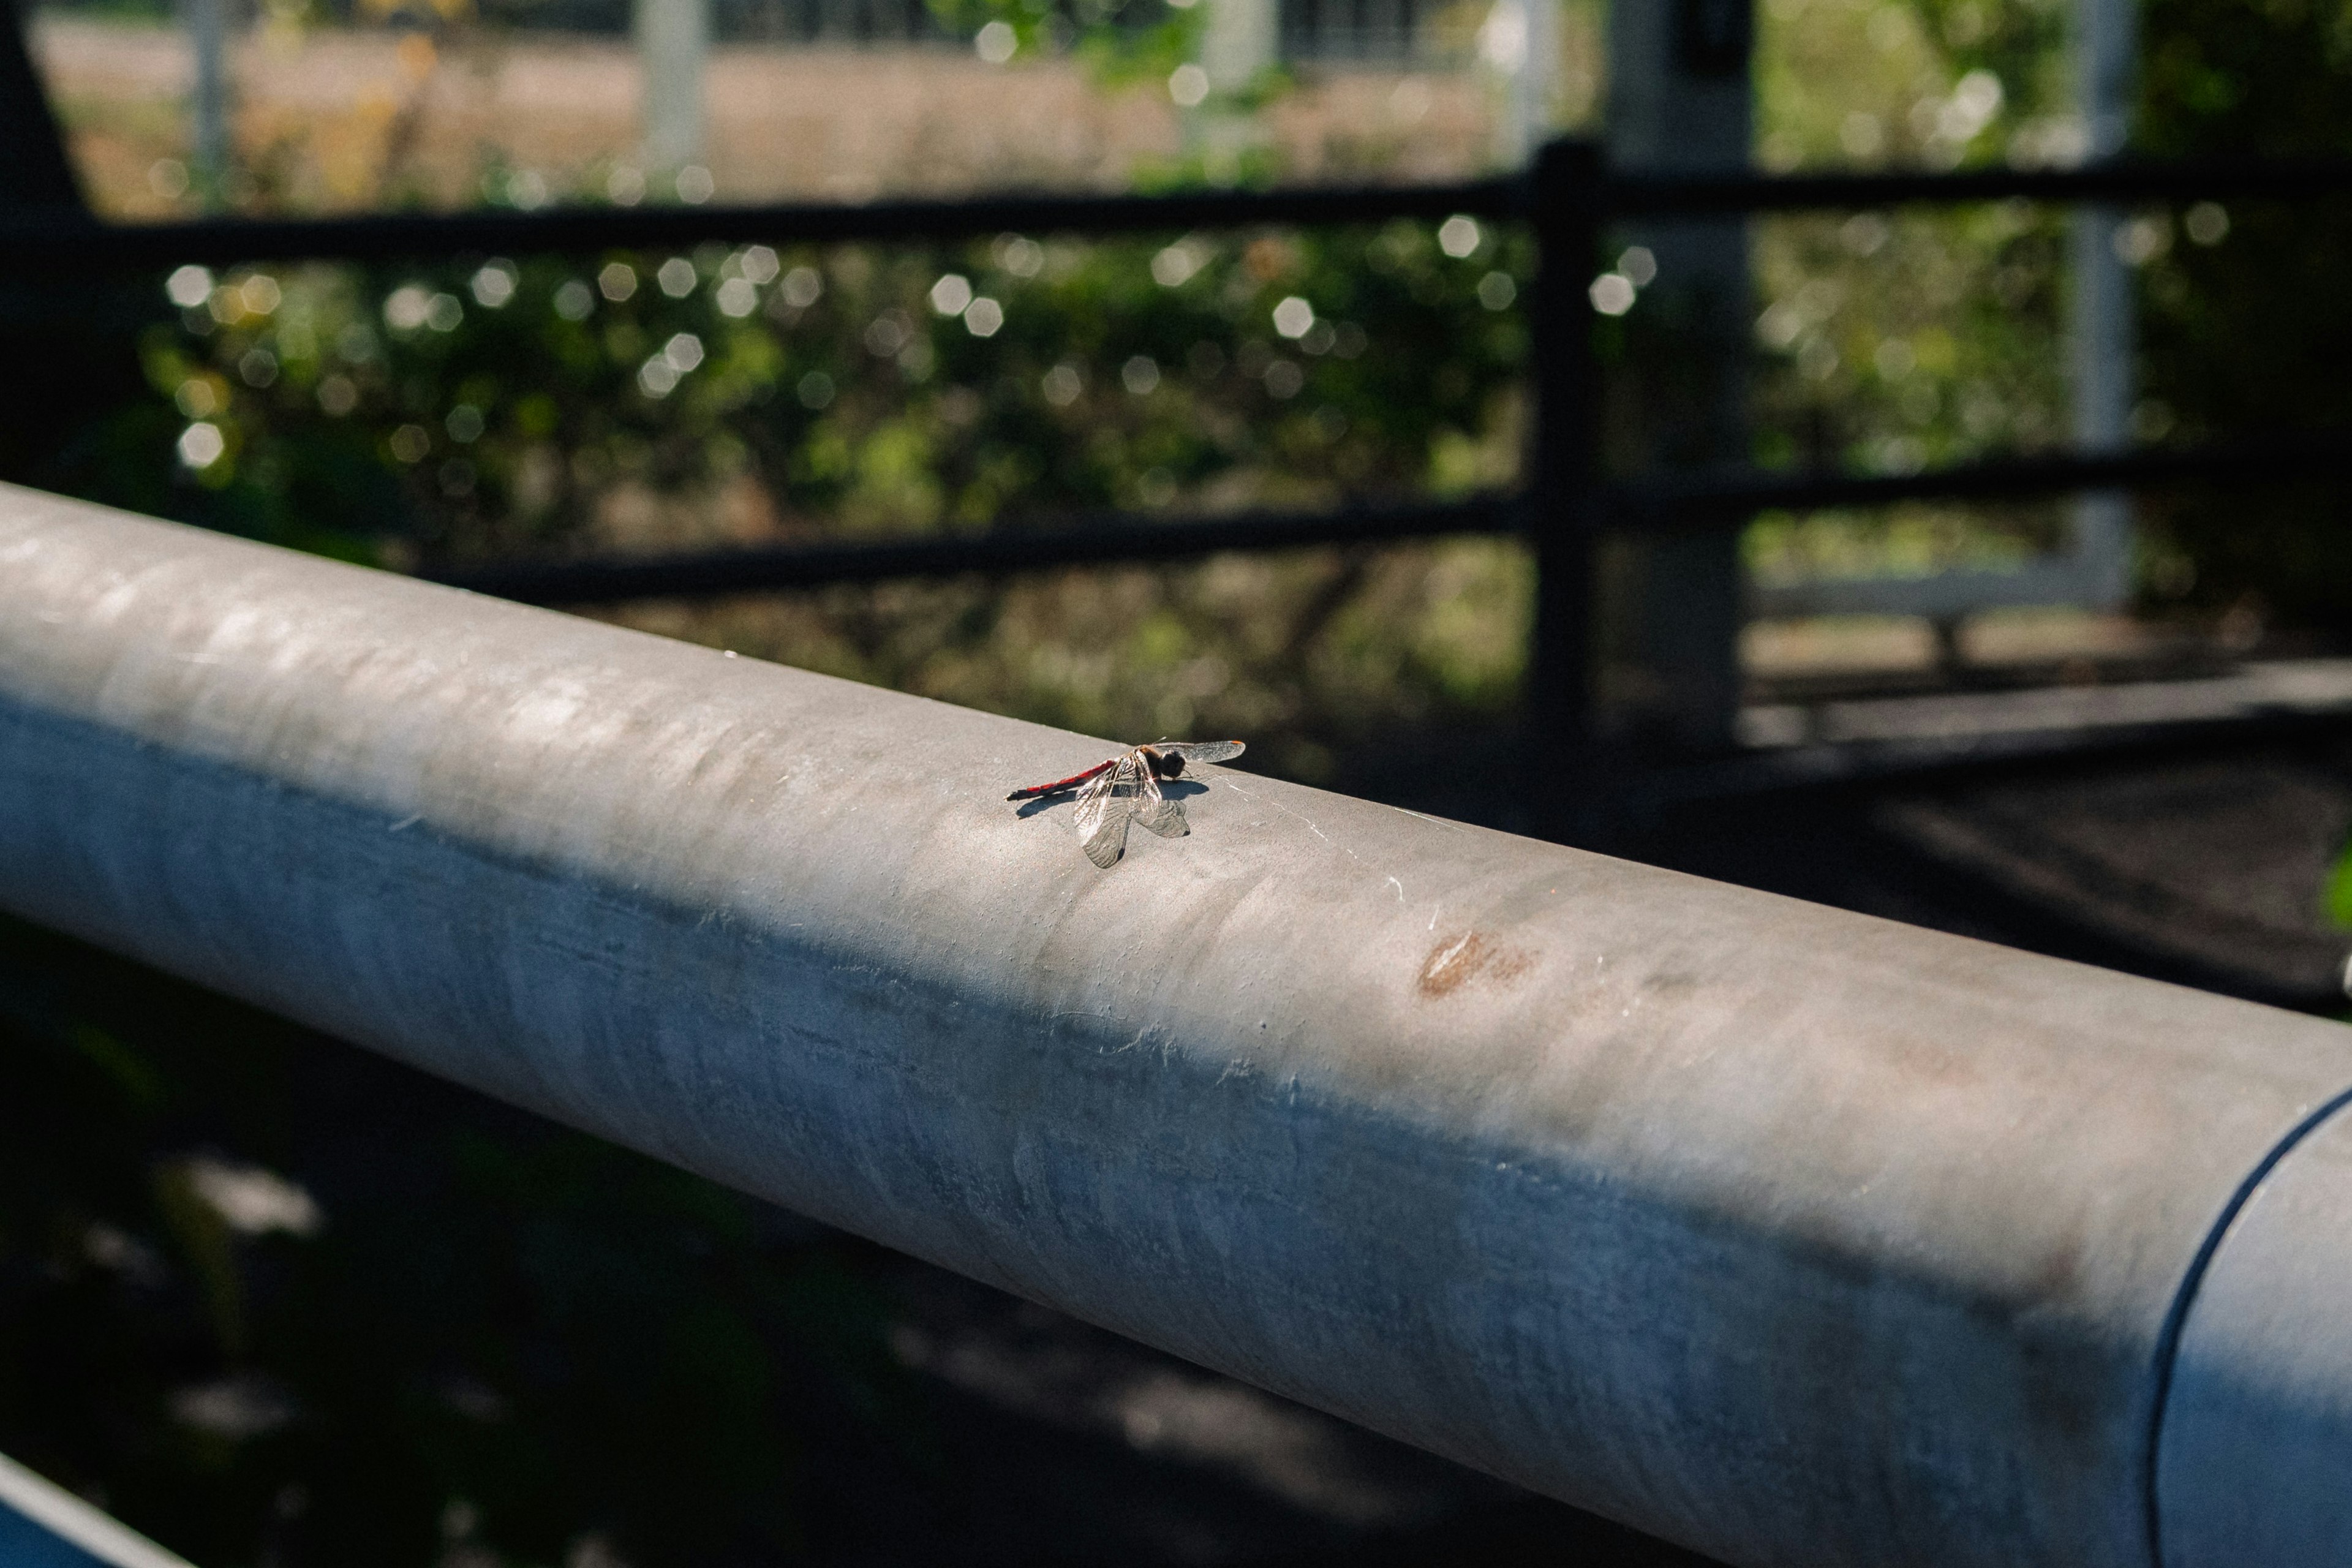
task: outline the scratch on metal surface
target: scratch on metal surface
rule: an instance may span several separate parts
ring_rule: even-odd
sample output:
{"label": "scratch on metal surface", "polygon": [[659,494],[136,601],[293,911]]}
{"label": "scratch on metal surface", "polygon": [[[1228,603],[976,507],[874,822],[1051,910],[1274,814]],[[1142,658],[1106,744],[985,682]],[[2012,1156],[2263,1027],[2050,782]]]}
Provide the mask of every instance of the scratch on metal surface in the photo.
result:
{"label": "scratch on metal surface", "polygon": [[1366,863],[1344,844],[1332,840],[1311,819],[1272,798],[1258,796],[1226,780],[1228,787],[1250,799],[1269,805],[1301,823],[1320,840],[1339,849],[1360,866]]}
{"label": "scratch on metal surface", "polygon": [[1312,820],[1270,798],[1258,796],[1226,780],[1228,787],[1254,801],[1261,800],[1305,825],[1311,833],[1327,843],[1331,842]]}
{"label": "scratch on metal surface", "polygon": [[1386,879],[1388,884],[1395,889],[1398,900],[1401,905],[1406,901],[1405,893],[1401,881],[1395,876],[1391,876]]}
{"label": "scratch on metal surface", "polygon": [[422,814],[413,814],[388,826],[387,831],[396,833],[407,829],[422,820]]}

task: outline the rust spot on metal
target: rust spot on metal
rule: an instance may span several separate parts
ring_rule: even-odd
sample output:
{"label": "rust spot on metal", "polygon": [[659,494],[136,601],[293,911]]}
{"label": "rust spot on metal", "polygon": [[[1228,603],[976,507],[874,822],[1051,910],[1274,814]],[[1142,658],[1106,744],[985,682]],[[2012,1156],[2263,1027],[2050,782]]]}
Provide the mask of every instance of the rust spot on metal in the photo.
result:
{"label": "rust spot on metal", "polygon": [[1533,954],[1498,942],[1485,933],[1473,931],[1443,939],[1433,947],[1422,966],[1417,987],[1422,996],[1433,999],[1448,995],[1475,982],[1504,986],[1522,977],[1533,964]]}

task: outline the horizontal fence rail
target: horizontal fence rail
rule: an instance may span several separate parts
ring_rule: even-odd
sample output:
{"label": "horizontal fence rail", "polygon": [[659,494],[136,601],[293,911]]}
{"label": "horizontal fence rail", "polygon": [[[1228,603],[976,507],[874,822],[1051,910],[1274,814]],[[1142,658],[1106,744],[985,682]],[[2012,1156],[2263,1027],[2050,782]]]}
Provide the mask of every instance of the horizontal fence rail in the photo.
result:
{"label": "horizontal fence rail", "polygon": [[1219,552],[1388,542],[1453,535],[1512,532],[1519,524],[1508,498],[1479,497],[1459,501],[1305,512],[1258,511],[1138,525],[1116,514],[1030,529],[1000,526],[982,533],[862,542],[698,552],[627,560],[501,563],[460,569],[433,568],[419,574],[427,579],[534,605],[589,605],[661,597],[700,596],[892,580],[1186,560]]}
{"label": "horizontal fence rail", "polygon": [[2014,500],[2070,490],[2227,482],[2292,482],[2352,467],[2352,430],[2291,438],[2220,443],[2182,449],[2155,447],[2112,454],[2075,454],[1995,458],[1907,472],[1872,475],[1745,469],[1671,476],[1608,488],[1606,503],[1612,522],[1717,522],[1765,510],[1874,507],[1913,499],[1989,500]]}
{"label": "horizontal fence rail", "polygon": [[1178,782],[1192,835],[1139,841],[1108,871],[1080,855],[1066,804],[1016,809],[1005,791],[1098,761],[1108,743],[35,493],[0,489],[0,905],[500,1097],[1635,1526],[1755,1568],[2304,1568],[2352,1551],[2352,1035],[2338,1026],[1214,769]]}
{"label": "horizontal fence rail", "polygon": [[[1318,226],[1468,215],[1502,220],[1530,218],[1549,195],[1526,175],[1438,184],[1333,185],[1187,191],[1158,195],[1031,193],[869,202],[390,214],[319,218],[213,218],[160,224],[107,224],[73,211],[0,213],[0,274],[71,265],[129,268],[287,259],[360,261],[419,260],[467,253],[574,251],[689,244],[715,239],[805,243],[942,240],[1004,231],[1049,234],[1127,234],[1257,226]],[[1690,216],[2016,200],[2058,203],[2257,199],[2294,200],[2352,194],[2352,160],[2260,164],[2113,163],[2067,169],[1697,177],[1602,173],[1579,199],[1608,217]]]}
{"label": "horizontal fence rail", "polygon": [[[1390,543],[1467,535],[1516,536],[1528,530],[1518,498],[1493,493],[1454,501],[1344,507],[1320,511],[1260,511],[1137,522],[1130,514],[1105,513],[957,535],[681,552],[636,558],[427,566],[418,574],[430,580],[536,605],[583,605],[664,597],[701,597],[908,579],[1181,561],[1220,552]],[[1743,469],[1604,486],[1578,519],[1586,528],[1717,526],[1766,510],[1879,506],[1911,499],[2001,500],[2096,488],[2311,479],[2352,467],[2352,434],[2307,439],[2223,444],[2202,449],[1992,460],[1897,475],[1844,475]]]}
{"label": "horizontal fence rail", "polygon": [[980,197],[842,203],[457,212],[297,219],[213,219],[167,224],[101,225],[86,217],[0,215],[0,272],[70,263],[126,268],[279,259],[374,261],[435,258],[463,253],[572,251],[691,244],[716,239],[804,243],[945,240],[1001,232],[1121,234],[1266,225],[1325,225],[1467,215],[1505,219],[1525,208],[1514,181],[1496,179],[1453,184],[1191,191],[1163,195],[1017,194]]}
{"label": "horizontal fence rail", "polygon": [[1613,216],[1654,217],[1965,204],[2016,200],[2058,204],[2117,204],[2235,200],[2304,200],[2352,194],[2352,160],[2327,159],[2260,162],[2113,160],[2070,168],[1994,168],[1946,172],[1695,176],[1606,174],[1600,202]]}

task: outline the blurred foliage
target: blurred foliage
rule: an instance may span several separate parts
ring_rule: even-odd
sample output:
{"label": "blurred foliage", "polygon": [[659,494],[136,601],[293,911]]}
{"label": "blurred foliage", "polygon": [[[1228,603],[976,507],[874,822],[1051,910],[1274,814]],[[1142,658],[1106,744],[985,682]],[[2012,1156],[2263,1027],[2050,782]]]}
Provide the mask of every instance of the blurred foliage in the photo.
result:
{"label": "blurred foliage", "polygon": [[[2344,426],[2352,420],[2352,395],[2336,371],[2352,351],[2352,312],[2339,283],[2352,265],[2352,207],[2341,200],[2299,205],[2250,203],[2141,214],[2136,244],[2148,257],[2142,306],[2147,435],[2250,437]],[[2149,0],[2144,10],[2146,60],[2137,146],[2160,157],[2286,157],[2352,154],[2352,5],[2343,0]],[[2340,626],[2352,606],[2352,533],[2346,529],[2339,483],[2173,496],[2152,511],[2158,531],[2157,586],[2201,603],[2305,625]]]}
{"label": "blurred foliage", "polygon": [[812,1489],[861,1464],[919,1478],[929,1460],[916,1393],[885,1347],[888,1307],[845,1240],[646,1158],[489,1104],[244,1007],[12,922],[0,924],[0,1447],[204,1564],[569,1564],[569,1568],[804,1559]]}
{"label": "blurred foliage", "polygon": [[1816,166],[1958,166],[1986,162],[2051,163],[2079,153],[2082,133],[2072,111],[2064,47],[2069,0],[1759,0],[1759,162],[1775,170]]}
{"label": "blurred foliage", "polygon": [[[2011,205],[1947,213],[1776,218],[1757,226],[1758,458],[1769,464],[1820,460],[1892,473],[1982,453],[2043,448],[2066,439],[2066,232],[2061,213]],[[2078,155],[2084,132],[2068,102],[2063,5],[2041,0],[1764,0],[1759,146],[1768,165],[2044,163]],[[2116,243],[2140,278],[2142,395],[2130,424],[2143,442],[2241,437],[2341,426],[2352,410],[2330,368],[2352,344],[2352,312],[2336,306],[2333,281],[2352,259],[2352,219],[2340,205],[2195,204],[2131,213]],[[2133,148],[2151,158],[2340,155],[2352,148],[2352,5],[2333,0],[2154,0],[2143,7],[2143,89]],[[2144,500],[2141,587],[2146,602],[2326,628],[2352,606],[2352,551],[2330,486],[2154,495]],[[1881,512],[1763,518],[1748,537],[1749,564],[1769,580],[2000,565],[2056,542],[2064,511],[2055,503],[1994,510],[1918,504]]]}
{"label": "blurred foliage", "polygon": [[[269,540],[400,565],[981,529],[1117,508],[1150,515],[1466,490],[1507,484],[1515,472],[1525,321],[1511,305],[1530,265],[1525,238],[1458,219],[1443,244],[1430,225],[1083,243],[1006,235],[948,250],[741,247],[572,260],[481,258],[423,271],[180,269],[164,285],[181,307],[142,340],[148,384],[179,416],[169,446],[147,405],[77,486],[121,504],[196,518]],[[819,668],[1087,728],[1164,733],[1192,717],[1250,733],[1297,727],[1289,764],[1307,773],[1340,736],[1376,722],[1507,705],[1520,659],[1527,572],[1509,546],[1478,544],[1145,574],[1118,593],[1045,585],[871,591],[740,606],[726,616],[635,611],[669,629]]]}
{"label": "blurred foliage", "polygon": [[[1321,500],[1470,485],[1508,474],[1475,447],[1509,444],[1488,429],[1511,414],[1507,382],[1526,353],[1520,318],[1482,307],[1480,288],[1515,293],[1528,258],[1514,237],[1494,235],[1460,260],[1442,254],[1425,226],[1402,222],[1380,230],[1185,237],[1165,244],[1036,242],[1012,234],[946,254],[851,247],[781,255],[766,247],[517,264],[499,258],[375,278],[340,268],[179,274],[166,286],[194,303],[143,341],[149,384],[222,439],[179,454],[194,486],[236,493],[267,538],[300,512],[348,520],[349,546],[457,561],[617,545],[613,509],[673,496],[717,533],[959,530],[987,526],[1002,514]],[[319,446],[364,454],[344,506],[300,506],[287,494],[290,473]],[[764,515],[726,520],[717,496],[750,486]],[[388,509],[367,491],[389,483],[400,503]]]}
{"label": "blurred foliage", "polygon": [[2347,846],[2331,867],[2322,894],[2323,908],[2329,921],[2339,929],[2352,930],[2352,846]]}
{"label": "blurred foliage", "polygon": [[[2066,233],[2063,214],[2022,203],[1958,208],[1774,216],[1755,223],[1754,457],[1766,467],[1823,466],[1885,474],[2063,443],[2069,424],[2063,336]],[[1759,0],[1759,158],[1768,168],[1955,167],[2064,160],[2081,146],[2066,79],[2063,0]],[[2011,566],[2060,542],[2064,509],[2056,501],[1993,508],[1918,501],[1868,513],[1767,514],[1748,531],[1745,553],[1751,571],[1772,583],[1827,576],[1922,575],[1944,569]]]}

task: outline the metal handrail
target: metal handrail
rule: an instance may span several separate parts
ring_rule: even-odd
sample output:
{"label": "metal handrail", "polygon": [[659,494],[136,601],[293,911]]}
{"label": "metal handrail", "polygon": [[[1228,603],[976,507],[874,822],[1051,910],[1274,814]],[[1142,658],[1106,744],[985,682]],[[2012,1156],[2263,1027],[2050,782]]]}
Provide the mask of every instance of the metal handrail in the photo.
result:
{"label": "metal handrail", "polygon": [[1082,857],[1065,807],[1014,810],[1006,790],[1101,760],[1105,742],[4,486],[0,494],[0,908],[1735,1564],[1871,1568],[2319,1568],[2352,1540],[2352,1035],[2337,1025],[1215,768],[1181,781],[1192,836],[1137,840],[1109,871]]}

